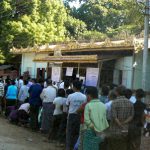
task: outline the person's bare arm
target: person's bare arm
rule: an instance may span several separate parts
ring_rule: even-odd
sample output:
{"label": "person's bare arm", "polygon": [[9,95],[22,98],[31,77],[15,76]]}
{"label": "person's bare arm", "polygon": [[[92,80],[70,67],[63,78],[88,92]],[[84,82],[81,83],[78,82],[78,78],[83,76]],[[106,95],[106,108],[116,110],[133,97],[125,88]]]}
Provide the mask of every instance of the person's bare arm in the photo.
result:
{"label": "person's bare arm", "polygon": [[123,124],[127,124],[132,121],[133,117],[134,116],[131,116],[127,118],[123,123]]}

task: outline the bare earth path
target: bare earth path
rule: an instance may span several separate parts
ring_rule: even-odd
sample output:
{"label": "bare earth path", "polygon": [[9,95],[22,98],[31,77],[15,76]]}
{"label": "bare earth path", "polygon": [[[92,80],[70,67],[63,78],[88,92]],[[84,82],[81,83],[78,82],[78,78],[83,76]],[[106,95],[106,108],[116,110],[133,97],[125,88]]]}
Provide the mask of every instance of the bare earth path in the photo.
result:
{"label": "bare earth path", "polygon": [[6,119],[0,118],[0,150],[60,150],[52,144],[44,142],[42,141],[46,138],[44,136],[38,133],[36,133],[32,132],[25,128],[10,124]]}
{"label": "bare earth path", "polygon": [[[56,147],[56,144],[54,144],[43,142],[46,138],[42,135],[38,133],[32,132],[25,128],[10,124],[6,119],[0,118],[0,150],[63,150],[63,148],[60,148]],[[142,138],[142,141],[141,150],[150,150],[150,138]]]}

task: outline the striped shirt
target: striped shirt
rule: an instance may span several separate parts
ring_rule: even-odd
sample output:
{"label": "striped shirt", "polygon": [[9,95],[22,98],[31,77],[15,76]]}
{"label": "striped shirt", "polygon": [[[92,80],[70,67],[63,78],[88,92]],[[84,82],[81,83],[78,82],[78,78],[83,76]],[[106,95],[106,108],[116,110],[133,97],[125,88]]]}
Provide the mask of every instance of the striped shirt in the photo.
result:
{"label": "striped shirt", "polygon": [[4,95],[4,87],[3,83],[0,82],[0,97],[3,97]]}

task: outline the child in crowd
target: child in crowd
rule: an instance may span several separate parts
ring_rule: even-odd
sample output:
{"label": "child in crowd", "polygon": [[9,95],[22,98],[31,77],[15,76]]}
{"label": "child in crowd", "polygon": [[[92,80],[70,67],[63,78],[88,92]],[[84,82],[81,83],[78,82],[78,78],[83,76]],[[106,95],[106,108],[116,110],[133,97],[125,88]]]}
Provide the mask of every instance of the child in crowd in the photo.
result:
{"label": "child in crowd", "polygon": [[55,109],[53,114],[53,118],[52,127],[50,132],[49,137],[50,140],[54,140],[58,139],[59,136],[58,135],[59,132],[58,131],[62,118],[63,114],[63,107],[64,101],[66,102],[65,94],[65,90],[63,89],[59,89],[57,95],[58,96],[54,99],[53,104],[55,105]]}
{"label": "child in crowd", "polygon": [[[59,127],[58,136],[58,140],[60,144],[60,146],[64,146],[64,145],[66,138],[66,130],[67,120],[68,112],[68,108],[66,104],[66,98],[65,100],[64,98],[63,105],[63,112],[61,122]],[[73,92],[73,90],[71,89],[67,89],[66,92],[66,97],[67,99],[68,95],[72,94]]]}

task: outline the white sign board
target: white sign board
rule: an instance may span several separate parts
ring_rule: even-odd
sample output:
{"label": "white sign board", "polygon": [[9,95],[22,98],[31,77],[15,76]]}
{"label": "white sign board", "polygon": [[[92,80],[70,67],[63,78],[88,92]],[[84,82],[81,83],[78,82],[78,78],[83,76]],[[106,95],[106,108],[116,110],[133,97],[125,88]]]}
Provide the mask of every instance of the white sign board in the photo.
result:
{"label": "white sign board", "polygon": [[72,76],[73,72],[73,68],[71,67],[67,67],[66,72],[66,76]]}
{"label": "white sign board", "polygon": [[97,85],[99,73],[99,68],[87,68],[86,73],[86,86],[95,86],[96,88]]}
{"label": "white sign board", "polygon": [[59,67],[52,67],[52,73],[51,78],[52,76],[52,81],[59,82],[60,80],[61,72],[61,68]]}

